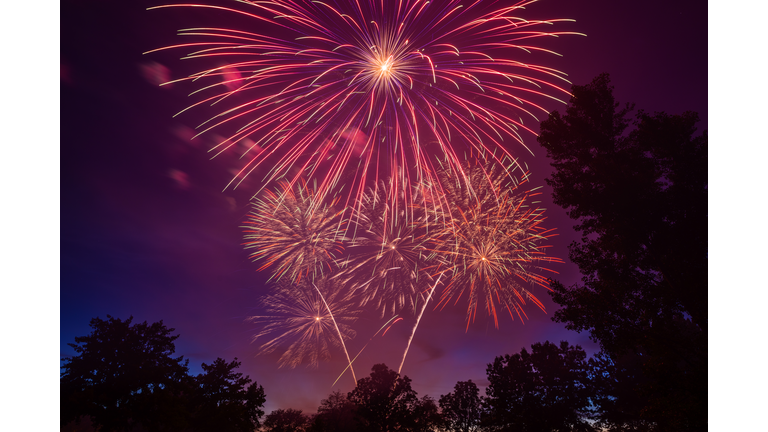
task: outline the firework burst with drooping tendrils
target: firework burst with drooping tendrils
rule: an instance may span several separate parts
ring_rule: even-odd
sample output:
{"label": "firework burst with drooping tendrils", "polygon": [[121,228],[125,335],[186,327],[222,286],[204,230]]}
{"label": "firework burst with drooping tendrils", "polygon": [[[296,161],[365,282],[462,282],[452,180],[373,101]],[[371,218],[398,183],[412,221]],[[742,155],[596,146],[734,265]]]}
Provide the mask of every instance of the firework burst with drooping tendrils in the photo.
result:
{"label": "firework burst with drooping tendrils", "polygon": [[421,0],[379,1],[240,0],[238,8],[214,5],[188,4],[158,6],[149,9],[180,7],[203,9],[251,21],[254,26],[235,29],[207,27],[187,28],[178,32],[190,42],[158,49],[188,50],[184,58],[217,64],[174,82],[194,81],[199,100],[186,109],[209,104],[218,113],[198,127],[201,134],[215,129],[225,136],[212,151],[217,154],[247,141],[249,148],[243,156],[247,162],[230,184],[235,186],[253,171],[263,173],[262,188],[280,179],[317,178],[321,197],[332,192],[344,179],[349,203],[356,203],[367,187],[368,182],[397,177],[400,171],[409,170],[408,182],[435,182],[435,155],[458,167],[463,153],[511,155],[509,141],[526,148],[521,133],[536,134],[524,124],[523,117],[536,120],[536,113],[549,114],[539,101],[569,97],[564,72],[524,61],[533,53],[555,53],[536,44],[536,40],[580,33],[553,30],[568,19],[535,20],[523,18],[525,9],[537,0],[525,0],[510,4],[489,1],[446,0],[438,2]]}
{"label": "firework burst with drooping tendrils", "polygon": [[351,327],[360,312],[352,300],[334,282],[327,279],[320,279],[313,281],[305,279],[297,283],[282,280],[276,284],[273,292],[262,300],[263,314],[250,317],[248,321],[257,323],[260,329],[253,338],[253,342],[261,342],[258,354],[268,354],[280,349],[284,350],[278,362],[281,367],[295,367],[305,362],[311,367],[317,367],[319,362],[330,359],[332,346],[347,352],[344,341],[354,338],[355,332]]}
{"label": "firework burst with drooping tendrils", "polygon": [[436,262],[435,244],[438,240],[435,235],[439,232],[435,220],[428,219],[434,215],[424,211],[424,206],[406,204],[412,201],[423,201],[417,190],[408,191],[409,185],[404,182],[397,182],[390,180],[379,182],[363,195],[361,204],[353,208],[351,219],[354,226],[351,230],[353,239],[349,248],[349,255],[341,265],[342,271],[334,277],[350,288],[360,300],[362,305],[371,304],[384,315],[415,311],[419,303],[425,301],[425,293],[433,279],[428,270]]}
{"label": "firework burst with drooping tendrils", "polygon": [[243,226],[245,243],[245,248],[253,250],[250,256],[254,261],[263,262],[260,271],[274,266],[273,278],[280,280],[286,274],[290,280],[297,282],[307,277],[313,280],[331,272],[334,258],[343,250],[343,241],[341,213],[333,208],[336,200],[327,205],[316,199],[316,192],[306,184],[301,183],[292,187],[286,182],[282,182],[273,190],[265,190],[261,198],[253,198],[253,208]]}
{"label": "firework burst with drooping tendrils", "polygon": [[544,266],[549,263],[562,263],[559,258],[547,256],[545,243],[555,230],[542,228],[544,210],[530,199],[537,194],[534,190],[521,190],[529,177],[525,173],[519,181],[511,174],[518,166],[475,164],[463,170],[468,179],[469,189],[447,170],[443,171],[442,180],[448,204],[450,215],[444,215],[447,224],[445,237],[453,239],[444,245],[443,253],[450,264],[450,278],[440,295],[438,306],[465,299],[467,303],[467,326],[475,319],[478,308],[484,307],[498,329],[498,313],[506,310],[511,317],[528,318],[522,307],[529,301],[544,311],[544,306],[530,290],[536,286],[549,289],[547,278],[540,273],[553,271]]}

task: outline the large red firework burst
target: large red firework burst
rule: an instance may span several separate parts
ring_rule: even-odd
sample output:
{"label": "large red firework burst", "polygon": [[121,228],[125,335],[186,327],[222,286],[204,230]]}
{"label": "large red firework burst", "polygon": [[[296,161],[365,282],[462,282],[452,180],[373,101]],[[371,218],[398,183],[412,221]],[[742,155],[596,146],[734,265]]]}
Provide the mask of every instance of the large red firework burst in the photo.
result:
{"label": "large red firework burst", "polygon": [[343,182],[353,204],[363,193],[369,180],[398,179],[400,171],[407,170],[406,181],[434,181],[436,156],[457,167],[467,149],[477,155],[511,156],[507,140],[524,145],[520,131],[530,131],[521,118],[548,112],[535,101],[569,93],[560,86],[568,84],[562,72],[524,61],[531,52],[552,52],[535,45],[533,41],[576,32],[553,32],[553,25],[568,19],[528,20],[522,17],[523,9],[536,1],[525,0],[510,5],[492,1],[362,0],[239,0],[234,7],[192,4],[169,5],[152,8],[185,7],[222,11],[252,20],[252,26],[244,28],[196,27],[178,31],[190,42],[166,48],[187,49],[186,59],[199,59],[209,66],[190,76],[175,81],[194,81],[198,100],[189,108],[213,104],[215,115],[199,126],[200,133],[216,129],[227,136],[213,150],[219,153],[249,140],[244,157],[248,161],[233,181],[235,185],[256,169],[263,175],[263,185],[285,177],[293,183],[299,177],[318,179],[321,197]]}

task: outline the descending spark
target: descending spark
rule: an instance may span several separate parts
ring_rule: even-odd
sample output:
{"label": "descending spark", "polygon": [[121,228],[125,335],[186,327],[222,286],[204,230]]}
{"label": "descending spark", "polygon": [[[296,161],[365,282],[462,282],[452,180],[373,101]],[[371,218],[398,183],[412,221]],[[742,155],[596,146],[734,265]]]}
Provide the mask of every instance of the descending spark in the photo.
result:
{"label": "descending spark", "polygon": [[419,324],[427,305],[431,299],[433,294],[443,275],[443,273],[440,273],[436,281],[430,290],[428,295],[422,307],[407,343],[400,365],[398,369],[398,374],[400,374],[412,341]]}
{"label": "descending spark", "polygon": [[395,321],[391,323],[393,324],[386,328],[386,329],[382,335],[383,336],[385,336],[387,332],[391,329],[394,324],[403,319],[401,318],[399,318]]}
{"label": "descending spark", "polygon": [[[339,337],[339,341],[342,346],[346,356],[348,364],[348,368],[350,369],[355,384],[356,386],[357,382],[350,358],[341,332],[338,325],[328,304],[320,291],[315,283],[312,283],[312,286],[316,289],[322,300],[330,317],[333,322]],[[314,319],[317,321],[321,321],[319,316]]]}
{"label": "descending spark", "polygon": [[565,73],[523,60],[534,52],[560,55],[534,44],[536,40],[580,33],[550,30],[568,19],[529,20],[517,15],[537,0],[523,0],[509,6],[492,1],[444,1],[404,0],[397,2],[326,0],[239,0],[240,8],[197,4],[160,5],[149,9],[185,7],[220,11],[251,20],[252,28],[195,27],[178,31],[190,42],[149,51],[186,50],[185,58],[216,65],[172,82],[192,82],[199,88],[192,93],[200,99],[186,109],[209,105],[218,113],[197,127],[200,135],[215,129],[225,136],[212,150],[215,155],[246,142],[251,148],[241,156],[247,161],[230,184],[236,187],[249,173],[263,173],[262,188],[282,178],[294,182],[301,177],[318,179],[320,197],[342,184],[347,185],[347,205],[357,201],[369,179],[380,180],[408,170],[408,180],[435,182],[434,154],[458,168],[463,153],[511,155],[509,140],[525,147],[521,133],[536,134],[523,123],[522,117],[536,118],[536,113],[549,114],[537,101],[567,96]]}

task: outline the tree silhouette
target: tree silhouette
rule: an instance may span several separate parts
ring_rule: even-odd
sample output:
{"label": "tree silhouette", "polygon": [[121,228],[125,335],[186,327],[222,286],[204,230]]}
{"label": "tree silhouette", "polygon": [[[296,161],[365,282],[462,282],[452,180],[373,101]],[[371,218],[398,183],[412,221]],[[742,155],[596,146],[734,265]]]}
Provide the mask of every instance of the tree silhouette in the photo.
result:
{"label": "tree silhouette", "polygon": [[414,402],[411,409],[410,422],[406,425],[405,430],[409,430],[413,432],[431,432],[436,430],[443,423],[442,418],[439,412],[438,407],[433,398],[425,394],[424,397]]}
{"label": "tree silhouette", "polygon": [[194,378],[188,374],[188,361],[181,356],[174,358],[176,335],[160,321],[151,325],[146,322],[133,324],[133,316],[124,321],[107,315],[107,321],[96,317],[89,323],[93,330],[90,335],[75,338],[76,344],[70,344],[79,355],[64,359],[60,381],[61,411],[60,422],[62,426],[74,422],[78,425],[82,417],[89,418],[92,425],[102,432],[135,430],[158,431],[252,431],[259,426],[259,418],[264,414],[261,408],[265,402],[264,389],[234,370],[241,364],[235,360],[229,363],[219,358],[210,365],[202,363],[203,373]]}
{"label": "tree silhouette", "polygon": [[201,364],[204,372],[195,378],[194,409],[194,429],[201,431],[215,431],[251,432],[260,426],[259,418],[265,414],[262,408],[266,400],[263,387],[253,383],[249,377],[233,370],[242,364],[235,359],[229,363],[218,357],[211,365]]}
{"label": "tree silhouette", "polygon": [[[662,307],[662,318],[682,313],[688,314],[704,330],[707,324],[707,260],[707,134],[693,138],[698,115],[689,112],[677,117],[659,113],[652,117],[641,111],[637,114],[636,129],[627,135],[629,105],[618,111],[608,76],[604,73],[587,86],[573,86],[574,95],[563,117],[556,110],[542,123],[539,141],[553,160],[555,171],[547,181],[553,188],[554,202],[566,209],[570,217],[579,221],[575,227],[584,237],[570,246],[570,255],[585,276],[583,285],[557,291],[556,301],[566,307],[555,315],[560,320],[579,330],[588,329],[611,351],[617,351],[624,346],[633,346],[638,337],[633,321],[658,319],[660,314],[650,312]],[[584,308],[601,305],[584,316]]]}
{"label": "tree silhouette", "polygon": [[412,428],[412,407],[418,400],[416,393],[411,387],[411,380],[406,376],[401,377],[398,373],[390,369],[384,364],[375,364],[369,377],[360,379],[356,388],[348,394],[348,399],[357,406],[356,417],[364,430],[374,432],[387,432]]}
{"label": "tree silhouette", "polygon": [[543,344],[537,342],[531,346],[531,354],[524,348],[517,354],[498,357],[487,368],[488,379],[490,383],[486,390],[487,396],[485,400],[488,412],[486,423],[495,430],[511,430],[525,432],[575,431],[593,431],[592,426],[586,421],[589,416],[590,390],[585,352],[578,346],[570,346],[565,340],[558,346],[547,341]]}
{"label": "tree silhouette", "polygon": [[322,400],[316,414],[313,419],[311,430],[314,432],[353,432],[358,430],[358,423],[355,417],[355,404],[348,399],[346,395],[338,391],[330,394],[328,398]]}
{"label": "tree silhouette", "polygon": [[564,307],[556,312],[553,319],[576,331],[587,330],[614,362],[627,355],[642,356],[644,379],[626,382],[634,391],[646,395],[641,420],[655,422],[664,430],[700,430],[706,427],[707,403],[707,179],[707,134],[694,137],[697,114],[690,112],[679,115],[636,113],[633,129],[629,131],[631,104],[620,108],[614,98],[608,75],[603,73],[586,86],[573,86],[573,96],[563,116],[554,111],[542,124],[539,141],[553,160],[554,171],[547,183],[553,187],[554,202],[567,210],[583,239],[570,245],[570,257],[584,275],[581,283],[567,288],[557,281],[552,283],[552,299]]}
{"label": "tree silhouette", "polygon": [[656,430],[656,423],[643,419],[642,412],[645,406],[645,399],[637,390],[649,385],[649,379],[643,371],[643,356],[633,353],[627,353],[614,359],[608,353],[600,352],[590,359],[589,363],[592,385],[594,389],[593,402],[599,409],[596,423],[604,430],[610,432],[628,431],[643,432]]}
{"label": "tree silhouette", "polygon": [[459,432],[474,432],[479,429],[482,409],[479,390],[476,384],[470,380],[457,382],[453,392],[441,396],[439,400],[442,415],[447,427],[451,430]]}
{"label": "tree silhouette", "polygon": [[79,355],[64,359],[60,381],[61,410],[60,421],[62,426],[73,421],[79,422],[80,417],[90,416],[92,423],[104,431],[116,431],[129,430],[138,424],[153,430],[177,430],[186,427],[187,412],[184,403],[179,397],[189,384],[188,361],[180,357],[172,357],[175,351],[174,341],[179,337],[170,335],[175,330],[166,327],[162,322],[132,324],[133,316],[124,321],[107,315],[107,321],[96,317],[89,322],[93,332],[89,335],[75,338],[75,344],[69,344]]}
{"label": "tree silhouette", "polygon": [[304,414],[299,410],[289,408],[287,409],[278,409],[273,411],[265,417],[262,431],[266,432],[305,432],[309,426],[309,417]]}

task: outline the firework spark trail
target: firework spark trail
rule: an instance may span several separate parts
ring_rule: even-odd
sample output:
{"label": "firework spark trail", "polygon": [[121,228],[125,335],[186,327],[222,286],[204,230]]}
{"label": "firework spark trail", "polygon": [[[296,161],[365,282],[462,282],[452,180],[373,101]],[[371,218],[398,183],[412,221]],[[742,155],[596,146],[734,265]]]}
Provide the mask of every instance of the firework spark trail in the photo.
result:
{"label": "firework spark trail", "polygon": [[[346,205],[356,202],[368,178],[396,177],[401,170],[411,170],[409,182],[435,182],[435,162],[429,154],[439,155],[457,168],[463,153],[512,155],[504,140],[516,141],[528,151],[520,132],[535,133],[523,124],[522,116],[536,118],[534,112],[549,113],[534,100],[557,99],[549,93],[570,94],[558,84],[570,85],[561,71],[520,61],[533,52],[557,54],[529,43],[534,39],[580,34],[566,31],[551,32],[548,27],[571,19],[527,20],[516,15],[536,0],[500,7],[494,2],[476,1],[464,6],[461,0],[434,2],[411,0],[385,3],[372,0],[364,1],[242,0],[240,10],[223,6],[184,4],[149,8],[192,7],[222,11],[255,20],[260,32],[204,27],[179,30],[190,42],[160,49],[183,49],[189,52],[184,59],[228,62],[171,82],[195,81],[200,99],[187,109],[207,105],[219,107],[219,113],[200,125],[200,134],[219,128],[228,136],[213,149],[214,153],[224,152],[249,136],[257,137],[251,147],[262,151],[243,155],[248,161],[231,184],[236,187],[248,174],[263,170],[262,188],[278,179],[318,178],[321,198],[343,182],[349,185]],[[344,176],[356,166],[351,180]]]}
{"label": "firework spark trail", "polygon": [[280,280],[283,275],[288,274],[289,279],[298,283],[304,277],[316,278],[330,272],[334,258],[343,250],[342,244],[343,236],[340,228],[343,224],[340,212],[332,209],[337,200],[328,205],[322,205],[316,198],[316,193],[303,183],[294,187],[283,181],[275,190],[266,190],[263,198],[253,199],[253,209],[243,227],[246,249],[255,249],[250,256],[251,260],[264,262],[259,271],[275,266],[272,278]]}
{"label": "firework spark trail", "polygon": [[[316,289],[326,308],[333,322],[339,337],[339,341],[342,346],[346,356],[348,364],[348,368],[350,369],[355,385],[357,385],[357,381],[355,376],[354,369],[352,366],[352,361],[350,360],[346,345],[344,342],[342,334],[328,304],[320,291],[314,283],[311,285]],[[319,321],[319,318],[315,319]]]}
{"label": "firework spark trail", "polygon": [[346,351],[344,340],[354,337],[355,333],[349,324],[355,321],[359,312],[347,296],[330,281],[322,278],[310,286],[306,279],[298,284],[282,281],[276,285],[274,292],[264,298],[262,302],[266,309],[266,314],[249,317],[248,321],[262,324],[260,331],[253,337],[254,341],[266,339],[259,347],[259,354],[268,354],[274,352],[278,347],[287,346],[279,361],[280,367],[287,366],[293,368],[307,360],[309,366],[316,367],[320,360],[326,360],[330,358],[329,346],[338,345]]}
{"label": "firework spark trail", "polygon": [[402,318],[396,315],[391,318],[382,326],[378,330],[360,350],[351,361],[347,367],[342,372],[337,378],[331,386],[335,385],[347,369],[351,367],[351,366],[370,343],[382,330],[385,330],[382,336],[384,336],[389,329],[398,321],[402,320]]}
{"label": "firework spark trail", "polygon": [[442,271],[438,276],[438,277],[435,283],[429,292],[427,297],[422,306],[422,307],[407,343],[407,345],[402,358],[401,363],[398,369],[398,374],[400,374],[412,341],[421,319],[428,303],[432,296],[444,273]]}

